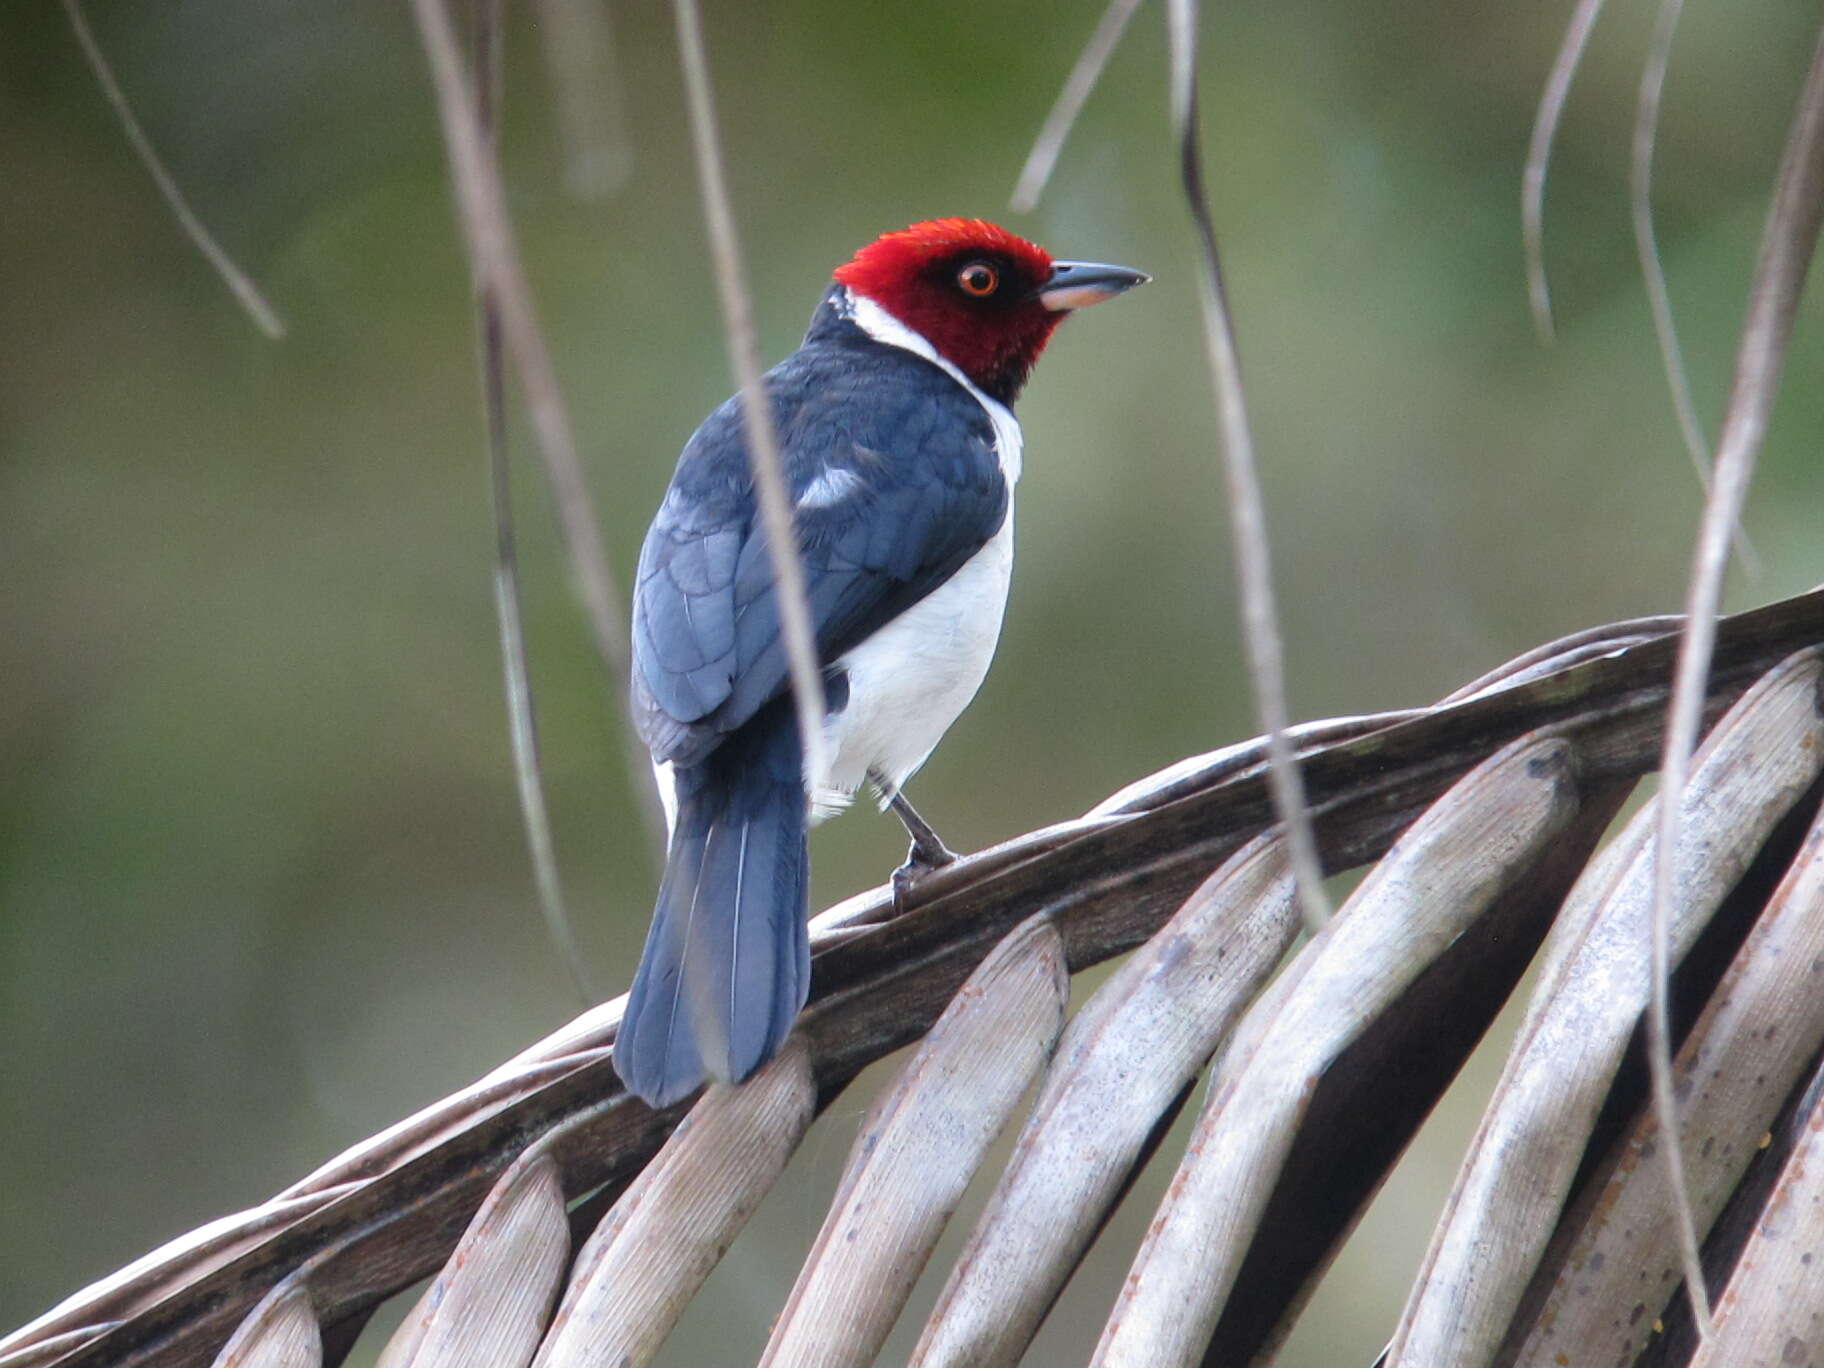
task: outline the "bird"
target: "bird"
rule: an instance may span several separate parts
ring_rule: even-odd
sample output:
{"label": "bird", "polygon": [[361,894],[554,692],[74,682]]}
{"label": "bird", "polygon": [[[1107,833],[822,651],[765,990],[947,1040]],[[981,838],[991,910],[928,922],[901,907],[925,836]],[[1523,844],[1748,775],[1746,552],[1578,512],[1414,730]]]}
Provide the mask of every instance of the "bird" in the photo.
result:
{"label": "bird", "polygon": [[835,270],[799,348],[762,377],[778,441],[825,695],[823,773],[806,774],[767,539],[759,521],[739,394],[712,411],[686,443],[642,546],[633,587],[631,708],[634,725],[650,751],[668,826],[667,860],[651,924],[614,1043],[614,1064],[626,1088],[656,1109],[686,1098],[709,1079],[742,1082],[779,1050],[809,995],[809,829],[868,786],[905,822],[912,846],[892,880],[898,902],[916,877],[955,858],[902,792],[982,684],[999,636],[1013,563],[1013,493],[1022,468],[1022,431],[1011,409],[1056,327],[1069,312],[1116,296],[1150,278],[1128,267],[1053,259],[1045,249],[983,219],[936,218],[880,235]]}

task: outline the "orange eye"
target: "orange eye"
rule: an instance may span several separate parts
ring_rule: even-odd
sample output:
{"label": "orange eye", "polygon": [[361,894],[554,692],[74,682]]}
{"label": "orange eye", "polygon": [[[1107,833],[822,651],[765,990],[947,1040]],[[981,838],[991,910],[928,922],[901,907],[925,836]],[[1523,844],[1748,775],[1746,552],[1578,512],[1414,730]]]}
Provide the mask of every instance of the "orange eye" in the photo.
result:
{"label": "orange eye", "polygon": [[956,277],[958,286],[970,296],[983,297],[993,294],[999,283],[999,275],[992,265],[982,262],[975,262],[963,267]]}

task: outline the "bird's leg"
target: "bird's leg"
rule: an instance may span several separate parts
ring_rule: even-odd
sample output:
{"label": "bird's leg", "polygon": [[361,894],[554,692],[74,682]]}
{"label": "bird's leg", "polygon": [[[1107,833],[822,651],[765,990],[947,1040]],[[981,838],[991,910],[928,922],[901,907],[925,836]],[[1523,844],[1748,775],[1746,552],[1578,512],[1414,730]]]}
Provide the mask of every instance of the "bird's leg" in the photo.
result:
{"label": "bird's leg", "polygon": [[911,838],[911,843],[906,864],[914,874],[923,873],[954,862],[957,857],[945,844],[934,830],[916,811],[902,793],[896,792],[889,801],[889,805],[902,822]]}
{"label": "bird's leg", "polygon": [[[956,861],[957,856],[945,844],[932,827],[915,810],[900,790],[894,788],[888,799],[888,805],[901,821],[912,840],[905,862],[894,871],[891,877],[895,915],[903,914],[912,884],[921,876]],[[870,780],[884,792],[888,788],[878,771],[869,774]]]}

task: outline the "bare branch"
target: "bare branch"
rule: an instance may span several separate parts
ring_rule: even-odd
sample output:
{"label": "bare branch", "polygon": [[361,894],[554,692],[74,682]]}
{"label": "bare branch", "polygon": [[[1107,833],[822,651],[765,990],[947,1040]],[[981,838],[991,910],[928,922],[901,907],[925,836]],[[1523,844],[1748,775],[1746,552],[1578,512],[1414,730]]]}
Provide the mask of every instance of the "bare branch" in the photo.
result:
{"label": "bare branch", "polygon": [[1314,935],[1328,920],[1330,912],[1298,762],[1289,738],[1282,651],[1274,602],[1264,513],[1231,319],[1227,307],[1214,228],[1205,193],[1197,120],[1195,0],[1169,0],[1172,106],[1179,139],[1183,188],[1202,251],[1201,297],[1206,343],[1217,404],[1242,599],[1244,636],[1259,716],[1268,741],[1270,785],[1277,813],[1287,829],[1287,848],[1307,926]]}
{"label": "bare branch", "polygon": [[[1670,1057],[1669,991],[1670,929],[1681,801],[1702,716],[1706,679],[1710,670],[1731,529],[1737,524],[1777,390],[1787,344],[1824,212],[1824,33],[1821,29],[1782,158],[1738,350],[1734,380],[1719,439],[1716,470],[1704,513],[1686,601],[1686,622],[1678,658],[1662,756],[1652,924],[1652,1000],[1648,1018],[1649,1060],[1670,1189],[1682,1195],[1685,1185]],[[1686,1285],[1702,1338],[1711,1334],[1710,1307],[1701,1271],[1688,1271]],[[1696,1270],[1696,1239],[1687,1202],[1679,1201],[1676,1208],[1688,1270]]]}
{"label": "bare branch", "polygon": [[1109,0],[1109,3],[1041,127],[1019,177],[1010,202],[1016,212],[1034,211],[1051,175],[1069,133],[1142,0]]}
{"label": "bare branch", "polygon": [[1571,84],[1603,5],[1603,0],[1578,0],[1542,94],[1533,126],[1522,183],[1522,225],[1529,298],[1539,340],[1548,345],[1553,339],[1553,321],[1543,253],[1543,206],[1545,182],[1553,142]]}
{"label": "bare branch", "polygon": [[[350,1149],[263,1206],[213,1222],[80,1293],[0,1341],[0,1360],[41,1362],[45,1344],[55,1344],[64,1368],[204,1364],[247,1311],[299,1264],[334,1249],[333,1264],[312,1286],[324,1324],[334,1327],[444,1262],[467,1216],[531,1138],[587,1112],[585,1127],[553,1149],[572,1195],[625,1182],[659,1145],[683,1109],[655,1113],[620,1090],[609,1053],[625,998],[593,1009],[470,1086]],[[1261,777],[1218,759],[1200,770],[1175,765],[1097,807],[1100,816],[1061,823],[960,859],[920,886],[921,902],[909,915],[890,919],[891,889],[863,892],[812,922],[817,965],[812,1003],[800,1027],[824,1103],[859,1069],[920,1035],[991,948],[1036,908],[1049,909],[1078,971],[1149,939],[1218,864],[1268,826],[1273,811]],[[1677,639],[1668,631],[1510,688],[1388,719],[1384,727],[1316,726],[1306,761],[1329,867],[1338,870],[1381,857],[1397,835],[1464,774],[1524,733],[1554,726],[1578,748],[1590,784],[1625,783],[1653,767]],[[1824,645],[1824,590],[1727,619],[1720,628],[1709,705],[1717,713],[1794,651]]]}
{"label": "bare branch", "polygon": [[192,209],[135,116],[80,7],[79,0],[62,0],[63,7],[82,51],[104,95],[115,112],[123,132],[187,237],[212,267],[258,328],[269,338],[276,341],[285,337],[286,325],[250,278],[237,266]]}
{"label": "bare branch", "polygon": [[824,692],[777,438],[770,405],[763,388],[750,299],[744,281],[738,240],[715,128],[713,102],[696,0],[673,0],[700,186],[713,254],[731,364],[740,389],[750,465],[774,576],[807,779],[825,773]]}

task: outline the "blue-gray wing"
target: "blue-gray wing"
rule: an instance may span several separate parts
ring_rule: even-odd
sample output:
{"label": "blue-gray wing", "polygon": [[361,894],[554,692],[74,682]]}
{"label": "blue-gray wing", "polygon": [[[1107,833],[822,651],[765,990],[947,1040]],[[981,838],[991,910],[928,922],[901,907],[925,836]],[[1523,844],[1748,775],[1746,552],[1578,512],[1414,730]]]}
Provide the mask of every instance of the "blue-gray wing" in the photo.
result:
{"label": "blue-gray wing", "polygon": [[[993,427],[982,404],[939,368],[897,348],[806,348],[768,375],[820,659],[827,665],[947,580],[996,533],[1007,516],[1009,490],[995,451]],[[789,685],[772,567],[749,479],[738,406],[733,399],[709,417],[687,445],[642,549],[634,592],[634,716],[640,732],[658,760],[694,765]]]}

